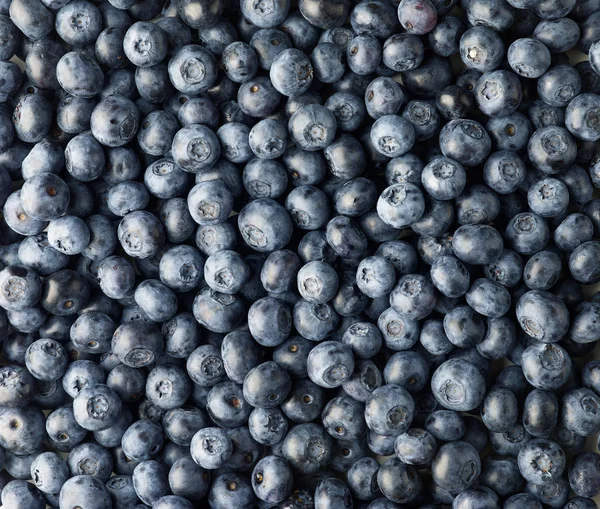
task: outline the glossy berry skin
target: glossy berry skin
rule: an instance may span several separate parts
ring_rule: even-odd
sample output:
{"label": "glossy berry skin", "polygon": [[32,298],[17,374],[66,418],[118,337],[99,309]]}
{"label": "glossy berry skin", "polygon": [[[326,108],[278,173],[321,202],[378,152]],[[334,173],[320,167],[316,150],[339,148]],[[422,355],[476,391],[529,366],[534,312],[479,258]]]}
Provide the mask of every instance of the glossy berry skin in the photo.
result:
{"label": "glossy berry skin", "polygon": [[307,363],[307,371],[310,379],[319,386],[326,388],[331,388],[338,387],[351,376],[355,366],[354,358],[351,348],[341,342],[341,344],[331,341],[325,341],[312,349],[308,356]]}
{"label": "glossy berry skin", "polygon": [[74,415],[78,424],[85,429],[92,431],[100,431],[109,427],[114,424],[121,410],[121,402],[117,394],[106,385],[99,384],[84,389],[78,393],[74,401],[73,406]]}
{"label": "glossy berry skin", "polygon": [[457,298],[466,293],[469,287],[470,279],[470,275],[462,262],[453,256],[442,256],[435,260],[431,267],[430,273],[433,285],[444,295],[451,298]]}
{"label": "glossy berry skin", "polygon": [[68,187],[60,177],[50,173],[43,173],[35,176],[27,180],[24,184],[21,190],[21,203],[26,214],[39,221],[48,221],[59,217],[65,213],[69,204],[70,194]]}
{"label": "glossy berry skin", "polygon": [[424,188],[431,197],[438,200],[449,200],[458,197],[464,190],[466,183],[466,172],[463,166],[459,163],[449,158],[441,157],[436,157],[425,166],[421,174],[421,182]]}
{"label": "glossy berry skin", "polygon": [[491,262],[498,258],[502,252],[502,240],[497,230],[492,227],[485,225],[463,225],[457,229],[452,240],[452,248],[456,256],[462,261],[466,263],[483,265]]}
{"label": "glossy berry skin", "polygon": [[532,212],[524,212],[516,215],[511,219],[505,231],[505,237],[516,252],[522,255],[531,255],[541,250],[547,245],[550,235],[549,227],[543,218]]}
{"label": "glossy berry skin", "polygon": [[520,150],[526,145],[531,133],[531,125],[528,119],[522,113],[516,112],[504,118],[493,118],[488,121],[486,128],[492,139],[496,144],[498,149],[515,151]]}
{"label": "glossy berry skin", "polygon": [[464,422],[458,413],[451,410],[436,410],[430,414],[425,421],[425,427],[428,433],[437,440],[444,441],[451,441],[460,440],[463,436],[465,432],[465,427]]}
{"label": "glossy berry skin", "polygon": [[394,385],[386,385],[379,388],[375,389],[367,399],[365,407],[365,418],[368,428],[372,431],[381,435],[392,436],[396,436],[405,432],[409,427],[413,419],[415,407],[413,398],[403,387]]}
{"label": "glossy berry skin", "polygon": [[338,289],[338,276],[334,269],[329,265],[323,262],[313,261],[305,265],[298,271],[297,278],[297,287],[301,297],[310,302],[319,304],[328,302],[334,297]]}
{"label": "glossy berry skin", "polygon": [[416,428],[412,428],[406,432],[396,437],[394,446],[395,452],[399,459],[403,462],[410,465],[418,465],[429,464],[433,459],[437,450],[437,446],[434,437],[428,431]]}
{"label": "glossy berry skin", "polygon": [[519,470],[524,478],[529,482],[535,482],[535,484],[547,484],[558,478],[564,470],[565,466],[565,457],[564,453],[558,444],[549,440],[541,439],[529,440],[519,452],[518,457]]}
{"label": "glossy berry skin", "polygon": [[270,119],[264,119],[256,124],[250,131],[249,136],[249,141],[250,147],[256,157],[263,159],[274,159],[283,155],[287,146],[287,138],[288,134],[284,123]]}
{"label": "glossy berry skin", "polygon": [[365,94],[365,100],[367,112],[372,118],[377,119],[383,116],[397,114],[404,100],[404,95],[399,85],[390,78],[380,77],[372,81],[367,88]]}
{"label": "glossy berry skin", "polygon": [[222,250],[208,257],[204,265],[204,278],[207,283],[213,290],[229,294],[236,293],[243,286],[250,276],[248,267],[241,257],[237,252],[228,250]]}
{"label": "glossy berry skin", "polygon": [[420,219],[425,210],[425,204],[422,192],[416,185],[408,183],[401,183],[399,184],[394,184],[385,189],[378,199],[377,206],[377,211],[380,218],[387,224],[396,228],[402,228],[411,224]]}
{"label": "glossy berry skin", "polygon": [[244,207],[238,216],[238,226],[245,242],[253,249],[260,252],[268,252],[283,248],[290,239],[292,231],[292,223],[289,215],[285,209],[274,201],[270,199],[259,199],[252,202]]}
{"label": "glossy berry skin", "polygon": [[367,430],[362,405],[351,398],[343,397],[331,399],[325,406],[321,416],[323,425],[328,433],[335,439],[350,440],[355,440],[363,437]]}
{"label": "glossy berry skin", "polygon": [[[377,151],[384,156],[392,158],[403,155],[411,149],[414,143],[415,137],[414,129],[408,121],[397,115],[385,115],[376,120],[371,129],[370,136],[371,142]],[[391,131],[395,134],[390,135]]]}
{"label": "glossy berry skin", "polygon": [[495,432],[510,431],[516,424],[519,410],[517,398],[511,390],[505,387],[499,386],[494,386],[487,394],[482,407],[482,419],[487,428]]}
{"label": "glossy berry skin", "polygon": [[[126,56],[133,64],[139,67],[150,67],[162,61],[167,52],[167,37],[165,32],[155,24],[141,21],[132,25],[126,32],[123,42],[123,48]],[[147,45],[148,49],[145,49]]]}
{"label": "glossy berry skin", "polygon": [[270,79],[275,89],[280,93],[285,96],[291,97],[300,95],[307,91],[312,81],[313,71],[312,65],[308,56],[300,50],[291,48],[282,51],[273,61],[270,68]]}
{"label": "glossy berry skin", "polygon": [[291,468],[285,460],[277,456],[266,456],[257,463],[253,470],[251,479],[253,489],[258,498],[266,502],[273,503],[278,503],[285,499],[290,494],[292,489],[293,479]]}
{"label": "glossy berry skin", "polygon": [[596,241],[588,241],[578,246],[571,254],[569,258],[569,269],[574,279],[584,284],[592,284],[596,282],[600,279],[600,275],[592,262],[597,256],[597,254],[600,250],[600,244]]}
{"label": "glossy berry skin", "polygon": [[486,26],[476,26],[466,31],[462,36],[460,40],[460,56],[464,64],[468,67],[484,73],[497,68],[505,54],[505,49],[503,41],[495,31]]}
{"label": "glossy berry skin", "polygon": [[481,471],[481,464],[478,453],[474,447],[466,442],[460,441],[456,441],[442,445],[438,451],[432,463],[432,475],[435,483],[443,489],[452,493],[458,493],[467,489],[475,482]]}
{"label": "glossy berry skin", "polygon": [[600,490],[597,473],[598,456],[596,453],[587,452],[578,455],[575,459],[573,465],[569,467],[569,481],[571,488],[578,496],[583,497],[591,498],[597,495]]}
{"label": "glossy berry skin", "polygon": [[356,281],[359,288],[364,294],[371,298],[381,297],[389,294],[393,287],[396,279],[394,267],[391,262],[382,257],[370,257],[362,260],[357,269]]}
{"label": "glossy berry skin", "polygon": [[415,35],[402,33],[393,35],[386,40],[383,46],[383,52],[382,59],[385,66],[397,72],[409,71],[416,68],[423,61],[424,55],[424,49],[423,44],[419,37]]}
{"label": "glossy berry skin", "polygon": [[280,367],[276,363],[271,361],[259,365],[249,371],[244,380],[244,398],[253,406],[257,407],[270,408],[276,406],[284,400],[291,388],[291,381],[287,372]]}
{"label": "glossy berry skin", "polygon": [[600,134],[592,117],[594,109],[597,108],[598,98],[597,94],[581,94],[569,102],[565,114],[565,125],[570,132],[578,139],[589,141],[596,141],[600,138]]}
{"label": "glossy berry skin", "polygon": [[537,39],[529,38],[515,40],[508,48],[507,57],[511,68],[519,75],[528,78],[538,78],[544,74],[549,67],[551,62],[550,52],[546,46]]}
{"label": "glossy berry skin", "polygon": [[[509,71],[491,71],[483,74],[479,80],[474,92],[475,98],[480,110],[490,117],[503,117],[512,114],[518,107],[522,99],[522,91],[520,82],[517,76],[513,73]],[[503,94],[498,94],[498,90],[502,90]]]}
{"label": "glossy berry skin", "polygon": [[330,460],[332,453],[332,439],[320,425],[313,423],[299,424],[290,429],[283,442],[282,451],[283,457],[297,470],[308,474],[317,472],[321,466],[326,464]]}
{"label": "glossy berry skin", "polygon": [[530,384],[539,389],[549,390],[556,389],[563,385],[567,380],[571,372],[571,360],[566,351],[560,346],[556,344],[550,344],[536,343],[526,348],[522,355],[522,368],[525,376]]}
{"label": "glossy berry skin", "polygon": [[309,151],[315,151],[327,147],[334,139],[337,125],[334,114],[325,107],[317,104],[311,104],[299,108],[290,118],[288,124],[288,128],[291,137],[301,149]]}
{"label": "glossy berry skin", "polygon": [[431,381],[432,392],[438,402],[446,408],[458,411],[466,411],[474,409],[483,401],[484,395],[484,380],[481,374],[474,365],[463,360],[459,359],[451,359],[441,364],[433,374]]}
{"label": "glossy berry skin", "polygon": [[528,154],[533,164],[541,171],[548,174],[555,174],[565,169],[574,162],[576,154],[576,149],[574,140],[570,134],[566,129],[561,127],[549,126],[535,131],[528,144]]}
{"label": "glossy berry skin", "polygon": [[466,295],[467,303],[476,311],[484,316],[495,317],[500,317],[507,313],[511,304],[511,299],[508,291],[505,287],[486,278],[481,278],[473,282],[473,283]]}
{"label": "glossy berry skin", "polygon": [[563,302],[552,294],[543,291],[535,290],[525,294],[519,299],[516,310],[517,318],[521,327],[526,333],[539,341],[546,343],[553,343],[561,339],[566,335],[569,325],[569,314],[567,309]]}
{"label": "glossy berry skin", "polygon": [[286,340],[290,333],[292,325],[292,314],[288,307],[278,299],[271,297],[263,297],[250,306],[248,313],[248,325],[253,338],[260,344],[264,346],[278,346]]}
{"label": "glossy berry skin", "polygon": [[483,317],[470,306],[457,306],[452,309],[444,316],[443,323],[444,332],[449,342],[461,348],[469,348],[478,345],[483,340],[485,333],[485,323]]}
{"label": "glossy berry skin", "polygon": [[562,406],[562,414],[561,419],[564,425],[572,432],[582,436],[588,436],[596,432],[600,425],[599,421],[594,413],[594,409],[598,401],[598,397],[591,389],[585,388],[579,388],[569,392],[563,397]]}
{"label": "glossy berry skin", "polygon": [[442,57],[448,57],[459,52],[459,44],[460,38],[464,32],[465,28],[463,23],[459,18],[452,16],[446,16],[440,19],[435,27],[428,33],[428,40],[431,46],[433,52]]}
{"label": "glossy berry skin", "polygon": [[[483,162],[490,152],[491,146],[491,141],[488,134],[479,123],[469,120],[453,120],[445,125],[440,133],[440,147],[444,156],[451,158],[466,166],[475,166]],[[465,150],[467,146],[471,150]]]}
{"label": "glossy berry skin", "polygon": [[209,170],[216,162],[220,154],[220,146],[217,138],[214,132],[204,125],[194,124],[180,129],[174,136],[171,149],[174,162],[187,172],[194,173]]}

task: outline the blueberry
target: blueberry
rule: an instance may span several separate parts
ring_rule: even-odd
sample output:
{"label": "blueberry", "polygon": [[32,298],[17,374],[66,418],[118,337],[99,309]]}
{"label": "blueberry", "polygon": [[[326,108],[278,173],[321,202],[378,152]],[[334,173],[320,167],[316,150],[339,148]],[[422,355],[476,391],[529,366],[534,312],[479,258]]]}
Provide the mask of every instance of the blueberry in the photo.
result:
{"label": "blueberry", "polygon": [[528,145],[528,153],[531,160],[537,169],[548,174],[556,174],[570,166],[575,161],[576,151],[575,141],[566,129],[561,127],[549,126],[538,130],[533,133]]}
{"label": "blueberry", "polygon": [[300,186],[290,191],[286,199],[285,206],[291,216],[292,220],[296,226],[302,229],[313,230],[325,225],[330,216],[329,203],[325,194],[320,190],[312,186]]}
{"label": "blueberry", "polygon": [[100,431],[113,425],[117,419],[121,410],[121,401],[116,393],[108,386],[101,384],[98,384],[81,390],[74,399],[73,406],[74,417],[78,424],[85,429],[92,431]]}
{"label": "blueberry", "polygon": [[462,359],[452,359],[444,362],[439,366],[433,374],[431,381],[432,392],[438,402],[446,408],[458,411],[467,411],[472,410],[482,403],[485,393],[485,383],[482,375],[475,365]]}
{"label": "blueberry", "polygon": [[339,386],[351,376],[354,370],[355,364],[354,356],[350,347],[343,343],[339,343],[332,341],[326,341],[321,343],[310,351],[307,360],[307,367],[308,375],[313,382],[322,387],[327,388],[333,388]]}
{"label": "blueberry", "polygon": [[10,19],[19,30],[28,38],[35,41],[43,38],[51,32],[54,24],[52,12],[44,6],[43,2],[36,0],[20,0],[10,5],[9,12],[3,12],[10,15]]}
{"label": "blueberry", "polygon": [[[296,423],[305,423],[314,420],[321,415],[325,404],[324,399],[325,395],[323,389],[307,379],[303,379],[294,384],[287,398],[281,405],[281,410],[286,418]],[[287,421],[276,418],[274,425],[275,429],[266,437],[269,442],[276,440],[276,438],[283,439],[283,436],[278,436],[284,428],[287,429]],[[256,418],[265,419],[259,413]]]}
{"label": "blueberry", "polygon": [[300,108],[289,118],[288,129],[293,140],[302,150],[313,151],[325,148],[333,141],[336,131],[336,120],[334,114],[325,107],[317,104],[310,104]]}
{"label": "blueberry", "polygon": [[2,492],[2,498],[1,498],[3,506],[12,507],[16,509],[21,509],[26,507],[34,509],[46,508],[46,501],[42,492],[33,485],[23,480],[12,480],[5,485]]}
{"label": "blueberry", "polygon": [[[244,241],[251,247],[259,252],[270,251],[280,249],[286,245],[290,238],[291,234],[291,220],[286,210],[271,199],[258,199],[247,205],[241,210],[238,219],[238,225]],[[267,220],[267,216],[269,216],[270,225]]]}
{"label": "blueberry", "polygon": [[561,420],[565,427],[574,433],[583,436],[588,436],[595,433],[600,426],[600,423],[597,417],[597,408],[600,401],[597,395],[591,389],[585,388],[578,388],[567,393],[563,398]]}
{"label": "blueberry", "polygon": [[527,255],[533,254],[543,249],[547,244],[549,240],[550,234],[548,226],[544,219],[536,214],[531,212],[526,212],[515,215],[510,221],[506,229],[505,234],[506,238],[516,252],[520,254]]}
{"label": "blueberry", "polygon": [[[442,57],[449,57],[459,52],[459,42],[461,37],[465,30],[464,24],[459,18],[452,16],[444,16],[428,34],[428,40],[432,50],[436,54]],[[436,7],[439,15],[439,9]]]}
{"label": "blueberry", "polygon": [[430,273],[433,285],[442,293],[446,296],[451,298],[455,298],[465,294],[469,287],[470,279],[469,273],[461,261],[452,256],[442,256],[433,262]]}
{"label": "blueberry", "polygon": [[90,98],[96,96],[101,92],[104,79],[104,75],[96,60],[82,53],[74,52],[69,52],[60,58],[56,67],[56,77],[61,87],[72,96],[79,98]]}
{"label": "blueberry", "polygon": [[[352,179],[359,176],[364,171],[366,164],[366,155],[363,147],[359,141],[351,135],[345,134],[339,137],[328,145],[325,149],[324,153],[327,164],[331,173],[336,177],[340,179]],[[360,207],[359,203],[356,207]],[[366,200],[370,199],[367,196]]]}
{"label": "blueberry", "polygon": [[517,74],[526,78],[538,78],[544,74],[549,67],[551,62],[551,57],[548,48],[541,42],[537,39],[529,38],[516,39],[509,47],[507,55],[510,66]]}
{"label": "blueberry", "polygon": [[421,176],[421,181],[425,189],[432,198],[439,200],[448,200],[458,197],[462,192],[466,184],[466,173],[464,167],[459,163],[449,158],[443,157],[436,157],[424,167]]}
{"label": "blueberry", "polygon": [[[284,122],[269,119],[264,119],[256,124],[249,132],[249,144],[251,149],[255,156],[261,159],[274,159],[283,155],[287,147],[287,131]],[[264,165],[268,168],[272,166]],[[253,160],[257,163],[259,161]],[[285,183],[287,185],[287,178]]]}
{"label": "blueberry", "polygon": [[270,361],[261,364],[251,369],[244,379],[243,388],[244,397],[251,406],[269,408],[276,406],[283,401],[289,392],[291,387],[291,381],[287,372],[274,362]]}
{"label": "blueberry", "polygon": [[124,323],[118,327],[113,335],[112,342],[112,352],[125,364],[133,368],[138,368],[146,366],[154,362],[163,349],[163,339],[158,328],[152,322],[139,320]]}
{"label": "blueberry", "polygon": [[266,76],[258,76],[241,85],[238,91],[237,99],[242,112],[251,117],[263,118],[273,113],[277,108],[281,99],[281,95],[277,91]]}
{"label": "blueberry", "polygon": [[365,101],[367,112],[372,118],[377,119],[387,115],[393,115],[397,114],[404,100],[404,95],[399,85],[389,77],[379,77],[372,81],[367,88],[365,95]]}
{"label": "blueberry", "polygon": [[153,460],[148,460],[140,463],[135,467],[132,477],[133,485],[136,493],[142,502],[146,502],[153,504],[158,501],[161,497],[167,494],[169,490],[168,481],[168,470],[166,465]]}
{"label": "blueberry", "polygon": [[[0,29],[7,37],[2,43],[0,53],[0,58],[3,60],[8,60],[14,56],[17,51],[20,41],[19,31],[18,28],[10,18],[5,14],[8,14],[7,10],[3,8],[2,17],[0,23]],[[14,21],[18,21],[16,16]],[[35,27],[27,27],[32,29]]]}
{"label": "blueberry", "polygon": [[392,158],[403,155],[411,149],[415,140],[415,131],[411,123],[397,115],[390,114],[379,117],[373,125],[370,132],[370,139],[376,151],[385,156]]}
{"label": "blueberry", "polygon": [[[531,125],[528,119],[522,113],[516,112],[503,118],[493,118],[489,120],[486,128],[492,139],[496,144],[498,149],[505,150],[518,151],[525,147],[531,133]],[[503,180],[508,180],[511,175],[515,174],[516,180],[520,179],[520,173],[512,172],[502,172]],[[502,160],[493,153],[488,160],[492,158],[495,164]],[[502,191],[493,187],[486,179],[486,183],[498,192]],[[522,182],[512,183],[508,184],[515,187]],[[484,168],[484,172],[488,165],[492,165],[491,160]],[[503,152],[500,153],[503,155],[510,155]],[[520,166],[518,160],[514,163]]]}
{"label": "blueberry", "polygon": [[168,476],[169,485],[172,492],[178,496],[182,496],[187,498],[192,501],[197,501],[203,498],[209,490],[210,473],[195,463],[192,458],[188,456],[177,460],[171,467]]}
{"label": "blueberry", "polygon": [[456,441],[442,445],[439,449],[432,463],[432,474],[434,482],[441,488],[451,493],[459,493],[468,489],[475,482],[481,471],[481,463],[476,449],[468,443],[463,441]]}
{"label": "blueberry", "polygon": [[540,485],[545,485],[557,480],[564,470],[565,466],[565,455],[563,451],[557,443],[546,439],[535,439],[527,442],[519,452],[518,457],[519,470],[524,478],[529,482]]}
{"label": "blueberry", "polygon": [[475,166],[482,163],[490,153],[491,145],[490,137],[483,127],[477,121],[459,119],[448,122],[442,129],[440,133],[440,147],[444,156],[453,159],[466,166]]}
{"label": "blueberry", "polygon": [[507,509],[516,509],[517,507],[521,507],[524,509],[540,509],[542,506],[541,502],[536,498],[528,493],[519,493],[516,495],[514,495],[508,498],[504,504]]}
{"label": "blueberry", "polygon": [[557,389],[566,383],[571,373],[571,360],[567,352],[559,344],[551,344],[535,343],[524,350],[522,354],[521,366],[527,381],[537,389],[550,390]]}
{"label": "blueberry", "polygon": [[241,314],[245,308],[243,301],[235,295],[225,294],[206,288],[199,293],[194,300],[193,307],[194,316],[198,322],[209,330],[215,332],[226,333],[231,331],[238,326],[242,318]]}
{"label": "blueberry", "polygon": [[413,0],[402,0],[398,6],[398,17],[402,26],[409,34],[422,35],[426,34],[432,30],[436,24],[438,18],[435,6],[428,0],[424,2],[420,2]]}
{"label": "blueberry", "polygon": [[584,284],[592,284],[600,280],[600,275],[593,260],[597,259],[597,255],[600,250],[600,243],[593,241],[589,241],[581,244],[573,250],[569,258],[569,269],[573,277],[578,281]]}
{"label": "blueberry", "polygon": [[277,456],[266,456],[256,464],[252,473],[252,487],[257,497],[264,502],[273,503],[279,503],[289,496],[292,490],[293,478],[291,468],[284,459]]}
{"label": "blueberry", "polygon": [[270,66],[270,79],[275,89],[284,96],[296,96],[305,93],[309,88],[312,81],[313,73],[312,65],[308,56],[299,50],[290,48],[286,49],[279,53]]}
{"label": "blueberry", "polygon": [[128,214],[123,218],[119,224],[117,233],[119,241],[125,252],[130,256],[134,258],[143,259],[149,258],[155,255],[164,243],[165,237],[164,229],[157,217],[146,211],[137,210]]}
{"label": "blueberry", "polygon": [[498,33],[488,26],[476,26],[466,31],[462,36],[460,40],[460,56],[464,64],[468,67],[484,73],[491,71],[498,67],[505,53],[504,43]]}
{"label": "blueberry", "polygon": [[490,117],[504,117],[513,113],[518,107],[522,99],[522,93],[521,84],[517,76],[513,72],[500,70],[484,73],[479,80],[474,92],[475,99],[481,111]]}
{"label": "blueberry", "polygon": [[351,440],[355,440],[363,437],[367,430],[362,405],[351,398],[345,397],[338,397],[331,400],[325,406],[321,415],[323,425],[328,433],[335,439]]}
{"label": "blueberry", "polygon": [[90,123],[93,136],[103,145],[110,147],[119,147],[124,145],[133,139],[138,130],[140,121],[139,116],[139,111],[133,102],[124,96],[118,94],[114,94],[105,98],[98,103],[94,109],[91,116]]}
{"label": "blueberry", "polygon": [[444,331],[447,338],[453,345],[463,348],[469,348],[478,345],[483,340],[485,333],[485,322],[482,316],[471,307],[462,305],[464,306],[457,306],[450,310],[445,316],[443,321]]}
{"label": "blueberry", "polygon": [[255,302],[249,309],[248,314],[248,325],[253,338],[260,344],[264,346],[277,346],[286,340],[291,330],[292,324],[292,314],[286,305],[278,299],[271,297],[264,297]]}
{"label": "blueberry", "polygon": [[485,486],[481,486],[479,487],[471,488],[462,492],[456,496],[452,504],[458,508],[467,507],[473,504],[478,504],[482,507],[496,507],[499,501],[498,497],[493,490]]}
{"label": "blueberry", "polygon": [[317,472],[320,468],[328,463],[332,453],[332,439],[320,425],[313,423],[299,424],[290,429],[283,442],[282,452],[283,456],[294,468],[303,473],[309,474]]}
{"label": "blueberry", "polygon": [[2,382],[0,386],[0,400],[4,407],[25,407],[30,401],[33,395],[34,389],[34,380],[31,374],[23,367],[15,365],[7,365],[0,368],[0,378]]}
{"label": "blueberry", "polygon": [[255,498],[250,482],[247,478],[235,473],[224,473],[214,480],[210,490],[208,498],[210,506],[216,509],[225,509],[232,506],[238,507],[241,509],[249,509],[254,506]]}
{"label": "blueberry", "polygon": [[502,254],[502,250],[503,243],[497,230],[492,227],[485,225],[463,225],[457,229],[452,240],[452,248],[456,256],[465,263],[486,265],[495,260]]}
{"label": "blueberry", "polygon": [[522,329],[530,336],[541,342],[548,343],[554,343],[560,340],[567,334],[569,327],[569,313],[564,303],[557,297],[547,292],[539,290],[534,290],[526,293],[522,296],[517,303],[516,313],[517,319]]}

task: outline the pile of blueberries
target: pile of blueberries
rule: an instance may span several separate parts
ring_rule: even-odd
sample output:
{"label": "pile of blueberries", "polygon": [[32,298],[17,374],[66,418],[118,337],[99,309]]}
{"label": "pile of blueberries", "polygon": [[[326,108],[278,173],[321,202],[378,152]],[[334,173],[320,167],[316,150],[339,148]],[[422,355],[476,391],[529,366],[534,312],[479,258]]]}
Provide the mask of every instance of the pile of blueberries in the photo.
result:
{"label": "pile of blueberries", "polygon": [[0,0],[0,485],[2,509],[443,509],[598,509],[593,499],[600,494],[600,455],[595,452],[600,428],[600,361],[592,359],[600,331],[600,231],[600,0],[171,0]]}

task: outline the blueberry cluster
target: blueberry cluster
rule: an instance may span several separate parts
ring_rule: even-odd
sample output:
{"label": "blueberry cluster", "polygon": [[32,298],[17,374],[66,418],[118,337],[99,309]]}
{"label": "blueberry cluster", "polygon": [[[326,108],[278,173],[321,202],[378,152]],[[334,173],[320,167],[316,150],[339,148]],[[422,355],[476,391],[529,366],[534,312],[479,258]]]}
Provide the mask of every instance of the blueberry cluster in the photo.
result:
{"label": "blueberry cluster", "polygon": [[0,0],[0,484],[2,509],[543,509],[594,509],[600,490],[600,454],[590,451],[600,432],[600,361],[592,360],[600,329],[600,245],[600,0],[170,0]]}

